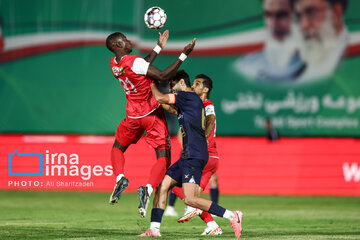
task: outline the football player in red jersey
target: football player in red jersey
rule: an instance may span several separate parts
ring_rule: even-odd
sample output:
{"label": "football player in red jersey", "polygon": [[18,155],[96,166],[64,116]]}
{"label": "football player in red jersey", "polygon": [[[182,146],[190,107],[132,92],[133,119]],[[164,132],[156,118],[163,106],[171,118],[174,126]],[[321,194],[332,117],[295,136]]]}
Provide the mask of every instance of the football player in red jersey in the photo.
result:
{"label": "football player in red jersey", "polygon": [[[215,175],[218,168],[218,164],[219,158],[216,146],[215,138],[216,134],[216,115],[214,106],[212,102],[209,98],[212,87],[212,79],[206,75],[202,74],[198,74],[193,83],[192,88],[194,91],[200,98],[203,102],[205,108],[206,122],[205,133],[207,140],[208,144],[208,148],[209,158],[207,163],[203,170],[200,185],[200,190],[203,191],[206,187],[210,180],[213,175]],[[222,230],[217,224],[214,220],[212,216],[207,212],[188,206],[186,211],[184,215],[179,218],[178,222],[183,222],[188,221],[192,218],[199,215],[207,225],[207,227],[201,235],[218,235],[222,234]],[[178,187],[174,187],[173,191],[179,198],[183,199],[183,195],[182,190]]]}
{"label": "football player in red jersey", "polygon": [[116,180],[116,184],[110,198],[110,204],[116,203],[119,199],[122,192],[128,185],[129,181],[124,175],[124,163],[125,165],[124,153],[129,145],[137,142],[146,130],[145,140],[148,144],[155,149],[157,160],[151,170],[147,185],[138,187],[138,192],[140,200],[139,211],[141,217],[145,217],[151,194],[155,188],[159,185],[165,173],[171,162],[170,157],[170,139],[163,110],[153,96],[150,87],[152,80],[165,81],[169,80],[176,72],[182,63],[194,48],[196,39],[193,39],[191,43],[184,47],[183,51],[177,60],[163,71],[152,65],[152,63],[165,45],[169,36],[169,32],[167,29],[163,34],[159,33],[158,44],[148,56],[144,58],[129,54],[132,52],[133,46],[124,34],[117,32],[113,33],[107,37],[106,42],[107,48],[116,55],[110,59],[111,70],[115,78],[119,80],[126,94],[127,103],[126,108],[126,115],[125,119],[121,121],[115,133],[115,140],[111,152],[111,160]]}

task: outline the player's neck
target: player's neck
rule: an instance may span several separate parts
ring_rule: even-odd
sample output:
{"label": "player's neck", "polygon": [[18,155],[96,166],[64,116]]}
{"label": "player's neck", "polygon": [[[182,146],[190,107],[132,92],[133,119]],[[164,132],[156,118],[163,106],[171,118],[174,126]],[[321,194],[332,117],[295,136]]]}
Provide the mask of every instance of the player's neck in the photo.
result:
{"label": "player's neck", "polygon": [[204,93],[200,95],[200,99],[203,101],[207,100],[207,95]]}
{"label": "player's neck", "polygon": [[185,87],[187,88],[183,91],[189,92],[192,92],[193,91],[190,87]]}
{"label": "player's neck", "polygon": [[119,62],[123,56],[128,55],[125,53],[121,53],[117,52],[115,53],[116,59],[116,61]]}

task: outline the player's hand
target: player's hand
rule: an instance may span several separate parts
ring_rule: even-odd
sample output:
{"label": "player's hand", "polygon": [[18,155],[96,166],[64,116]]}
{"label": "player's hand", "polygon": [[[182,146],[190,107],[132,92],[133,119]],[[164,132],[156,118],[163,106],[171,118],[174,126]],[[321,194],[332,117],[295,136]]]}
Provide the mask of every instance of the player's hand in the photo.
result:
{"label": "player's hand", "polygon": [[192,51],[194,48],[196,40],[196,38],[194,38],[191,42],[191,43],[184,47],[183,53],[187,55],[189,55]]}
{"label": "player's hand", "polygon": [[163,49],[165,46],[169,36],[169,30],[165,30],[162,34],[159,31],[158,45]]}

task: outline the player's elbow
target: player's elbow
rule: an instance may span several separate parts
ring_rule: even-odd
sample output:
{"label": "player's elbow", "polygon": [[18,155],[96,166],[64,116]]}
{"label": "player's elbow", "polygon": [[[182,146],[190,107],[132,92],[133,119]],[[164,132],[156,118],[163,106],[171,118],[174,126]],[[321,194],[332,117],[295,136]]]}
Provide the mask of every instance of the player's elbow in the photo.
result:
{"label": "player's elbow", "polygon": [[162,72],[159,73],[157,77],[159,78],[156,80],[161,81],[168,81],[169,79],[169,78],[168,74],[167,74],[162,71]]}

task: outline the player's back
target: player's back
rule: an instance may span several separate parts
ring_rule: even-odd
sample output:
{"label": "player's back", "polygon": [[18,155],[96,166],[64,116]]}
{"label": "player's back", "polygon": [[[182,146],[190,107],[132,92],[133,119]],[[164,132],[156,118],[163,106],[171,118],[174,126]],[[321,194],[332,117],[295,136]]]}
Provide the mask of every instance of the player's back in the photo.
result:
{"label": "player's back", "polygon": [[204,106],[201,100],[198,95],[194,92],[178,92],[176,98],[175,104],[178,108],[178,118],[183,140],[183,146],[182,157],[186,159],[187,158],[205,159],[207,162],[208,156],[207,145],[206,141],[205,132],[205,111]]}
{"label": "player's back", "polygon": [[[146,72],[145,67],[137,62],[145,62],[142,58],[132,55],[124,55],[119,62],[116,61],[116,57],[111,58],[110,63],[112,72],[115,78],[119,80],[126,94],[127,103],[126,110],[128,117],[135,118],[142,117],[150,113],[156,109],[160,105],[153,96],[150,88],[151,80],[145,76]],[[134,60],[139,59],[136,61]]]}

